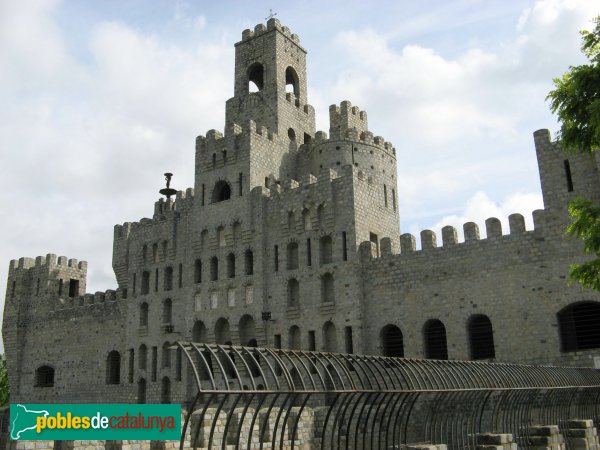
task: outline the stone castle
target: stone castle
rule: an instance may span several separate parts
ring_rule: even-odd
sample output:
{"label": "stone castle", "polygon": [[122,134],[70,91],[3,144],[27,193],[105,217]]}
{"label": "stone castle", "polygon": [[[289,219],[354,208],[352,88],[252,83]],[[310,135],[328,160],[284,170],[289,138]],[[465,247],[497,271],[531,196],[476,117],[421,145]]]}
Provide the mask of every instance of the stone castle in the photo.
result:
{"label": "stone castle", "polygon": [[183,402],[189,399],[192,384],[180,352],[169,349],[177,340],[422,358],[595,366],[600,356],[600,294],[567,285],[569,264],[584,260],[581,242],[565,237],[568,201],[579,195],[600,201],[599,156],[566,155],[551,141],[548,130],[534,132],[545,209],[534,212],[534,230],[526,230],[521,214],[510,215],[510,230],[503,230],[497,217],[486,220],[486,239],[474,222],[464,224],[465,242],[458,242],[455,228],[444,227],[440,242],[431,230],[421,232],[421,250],[416,249],[414,236],[400,233],[395,150],[391,144],[368,130],[367,114],[347,101],[330,107],[330,133],[315,130],[315,114],[307,99],[306,53],[298,37],[274,18],[242,33],[242,40],[235,45],[234,96],[227,101],[224,134],[213,130],[195,140],[195,186],[154,204],[152,217],[114,227],[113,266],[119,288],[86,295],[86,263],[56,255],[11,261],[4,312],[3,333],[13,402]]}

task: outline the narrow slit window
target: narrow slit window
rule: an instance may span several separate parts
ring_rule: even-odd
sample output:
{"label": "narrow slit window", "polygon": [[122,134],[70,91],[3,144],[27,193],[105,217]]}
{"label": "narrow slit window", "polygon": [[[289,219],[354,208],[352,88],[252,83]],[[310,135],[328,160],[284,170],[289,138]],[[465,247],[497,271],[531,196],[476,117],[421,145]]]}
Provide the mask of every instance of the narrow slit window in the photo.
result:
{"label": "narrow slit window", "polygon": [[564,160],[564,167],[567,184],[568,193],[573,191],[573,186],[572,175],[570,166],[570,162],[568,160]]}

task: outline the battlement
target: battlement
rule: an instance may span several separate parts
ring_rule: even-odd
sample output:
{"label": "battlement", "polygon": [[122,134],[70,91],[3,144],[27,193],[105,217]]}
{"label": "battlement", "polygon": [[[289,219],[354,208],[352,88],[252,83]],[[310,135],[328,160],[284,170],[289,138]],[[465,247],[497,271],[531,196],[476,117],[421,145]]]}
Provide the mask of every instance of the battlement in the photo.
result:
{"label": "battlement", "polygon": [[113,290],[109,289],[104,291],[98,291],[94,293],[88,293],[75,297],[59,298],[53,306],[53,310],[75,309],[79,309],[97,305],[106,304],[112,302],[118,302],[127,299],[127,292],[120,289]]}
{"label": "battlement", "polygon": [[43,269],[46,271],[57,269],[63,269],[68,268],[87,272],[87,261],[79,261],[73,258],[70,259],[65,256],[56,257],[58,256],[55,254],[48,254],[45,256],[38,256],[35,258],[22,257],[17,260],[11,260],[9,264],[9,276],[16,270]]}
{"label": "battlement", "polygon": [[[526,230],[524,215],[517,213],[508,216],[509,228],[509,234],[503,234],[501,221],[494,216],[485,220],[486,238],[481,238],[478,224],[474,222],[467,222],[463,225],[464,241],[459,243],[457,228],[448,225],[442,228],[441,245],[438,245],[438,236],[434,231],[426,229],[420,232],[421,250],[416,250],[416,237],[410,233],[400,235],[400,256],[410,254],[417,254],[426,253],[436,249],[446,249],[458,246],[468,246],[482,242],[492,241],[504,238],[517,237],[530,233],[539,232],[541,227],[540,220],[543,210],[537,210],[533,212],[534,226],[533,230]],[[376,254],[375,244],[369,241],[361,243],[363,259],[373,259]],[[391,245],[384,245],[387,238],[382,238],[380,256],[394,256]]]}
{"label": "battlement", "polygon": [[292,93],[286,91],[285,96],[286,100],[291,104],[292,104],[300,111],[304,112],[308,117],[313,117],[315,113],[314,106],[307,104],[301,105],[300,100]]}
{"label": "battlement", "polygon": [[[228,125],[225,136],[220,131],[213,129],[209,130],[206,134],[197,136],[196,141],[196,151],[205,152],[208,154],[226,149],[227,143],[229,137],[236,137],[240,135],[256,135],[264,137],[270,141],[276,140],[277,133],[270,130],[264,126],[258,126],[254,120],[249,120],[242,125],[234,123]],[[311,108],[309,105],[305,105],[304,111]]]}
{"label": "battlement", "polygon": [[281,25],[280,21],[274,18],[270,18],[267,22],[266,26],[261,23],[256,25],[253,30],[247,29],[243,30],[242,35],[242,42],[248,41],[252,39],[260,36],[266,33],[271,31],[276,30],[288,38],[299,46],[300,40],[298,35],[290,31],[288,27]]}
{"label": "battlement", "polygon": [[335,105],[331,105],[329,109],[330,123],[330,134],[332,138],[339,138],[345,135],[346,130],[355,130],[358,132],[357,137],[357,141],[360,133],[368,131],[368,126],[367,113],[355,106],[353,107],[349,101],[346,100],[341,102],[340,106]]}

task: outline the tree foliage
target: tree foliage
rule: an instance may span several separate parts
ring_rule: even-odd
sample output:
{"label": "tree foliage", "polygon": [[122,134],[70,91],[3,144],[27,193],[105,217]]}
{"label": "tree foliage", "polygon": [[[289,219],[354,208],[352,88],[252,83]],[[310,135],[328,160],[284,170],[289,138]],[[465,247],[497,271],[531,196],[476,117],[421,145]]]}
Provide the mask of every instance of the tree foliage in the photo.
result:
{"label": "tree foliage", "polygon": [[566,232],[583,240],[584,244],[584,252],[596,255],[596,259],[582,264],[576,264],[572,265],[570,274],[571,282],[578,281],[582,286],[600,291],[600,208],[594,206],[592,201],[579,198],[572,201],[569,206],[569,212],[573,221]]}
{"label": "tree foliage", "polygon": [[3,355],[0,354],[0,406],[8,405],[9,401],[9,384],[7,370],[6,365],[6,361]]}
{"label": "tree foliage", "polygon": [[550,92],[548,96],[552,112],[556,114],[561,125],[557,137],[563,148],[567,151],[572,152],[591,153],[600,149],[600,16],[593,20],[597,27],[592,31],[582,31],[582,52],[589,58],[589,63],[577,66],[570,66],[569,70],[561,77],[554,79],[555,89]]}
{"label": "tree foliage", "polygon": [[[547,98],[550,102],[552,112],[557,114],[561,126],[556,138],[566,152],[590,154],[600,149],[600,15],[593,20],[595,27],[592,31],[581,31],[582,41],[581,49],[588,59],[590,63],[571,67],[561,78],[554,79],[555,89],[549,93]],[[594,260],[581,264],[572,264],[570,272],[570,282],[579,282],[582,286],[600,291],[600,209],[591,201],[579,197],[570,203],[569,211],[572,221],[566,233],[583,240],[585,252],[595,256]]]}

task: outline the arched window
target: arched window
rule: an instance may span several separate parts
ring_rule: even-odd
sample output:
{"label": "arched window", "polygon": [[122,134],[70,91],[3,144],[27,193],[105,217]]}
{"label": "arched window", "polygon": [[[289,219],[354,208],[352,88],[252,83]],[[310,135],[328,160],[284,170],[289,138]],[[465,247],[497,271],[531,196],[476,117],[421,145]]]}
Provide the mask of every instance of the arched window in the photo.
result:
{"label": "arched window", "polygon": [[298,243],[292,242],[287,245],[287,270],[293,270],[298,268]]}
{"label": "arched window", "polygon": [[252,346],[251,344],[256,342],[256,337],[255,322],[253,318],[249,315],[244,315],[240,320],[238,328],[239,328],[239,332],[240,344],[243,346]]}
{"label": "arched window", "polygon": [[286,75],[286,92],[293,93],[297,97],[299,97],[299,78],[295,70],[291,66],[286,69],[285,77]]}
{"label": "arched window", "polygon": [[34,387],[54,387],[54,377],[55,373],[54,368],[47,365],[45,365],[37,368],[35,372],[35,382]]}
{"label": "arched window", "polygon": [[328,264],[332,262],[332,240],[331,236],[324,236],[320,238],[320,259],[321,265]]}
{"label": "arched window", "polygon": [[163,314],[162,321],[163,319],[163,324],[170,324],[172,321],[172,300],[168,298],[168,299],[164,300],[163,305]]}
{"label": "arched window", "polygon": [[222,202],[231,198],[231,189],[230,184],[223,180],[219,180],[215,185],[212,195],[212,203]]}
{"label": "arched window", "polygon": [[248,275],[253,275],[253,254],[252,250],[248,249],[249,250],[246,250],[244,255],[245,263],[245,274]]}
{"label": "arched window", "polygon": [[404,357],[403,336],[402,331],[396,326],[388,323],[381,331],[380,337],[383,356],[392,357]]}
{"label": "arched window", "polygon": [[297,306],[299,303],[299,285],[298,281],[294,278],[293,278],[288,281],[287,291],[288,295],[288,305],[293,306]]}
{"label": "arched window", "polygon": [[218,280],[218,258],[215,256],[210,259],[210,273],[211,281],[215,281]]}
{"label": "arched window", "polygon": [[230,329],[229,323],[225,318],[220,318],[215,325],[215,339],[217,344],[231,344]]}
{"label": "arched window", "polygon": [[334,286],[334,281],[332,273],[325,273],[321,278],[321,285],[322,303],[332,303],[335,301]]}
{"label": "arched window", "polygon": [[148,318],[149,308],[148,304],[145,302],[140,305],[140,311],[139,326],[142,327],[147,327],[148,325]]}
{"label": "arched window", "polygon": [[142,404],[146,403],[146,380],[142,377],[138,382],[138,403]]}
{"label": "arched window", "polygon": [[197,259],[195,262],[194,269],[194,283],[201,283],[202,279],[202,264],[201,260]]}
{"label": "arched window", "polygon": [[229,278],[233,278],[235,277],[236,269],[236,265],[235,256],[232,252],[227,255],[227,270],[228,276]]}
{"label": "arched window", "polygon": [[337,352],[338,347],[337,342],[337,334],[335,325],[331,321],[327,321],[323,327],[323,337],[324,347],[325,351],[330,352]]}
{"label": "arched window", "polygon": [[138,357],[138,366],[140,370],[146,370],[147,366],[147,348],[145,344],[141,344],[139,348]]}
{"label": "arched window", "polygon": [[113,350],[108,354],[106,364],[106,384],[120,384],[120,367],[121,359],[119,351]]}
{"label": "arched window", "polygon": [[150,281],[150,274],[147,270],[142,273],[141,294],[147,294],[149,293]]}
{"label": "arched window", "polygon": [[192,332],[192,338],[193,342],[199,343],[206,342],[207,338],[207,331],[205,326],[203,322],[201,321],[196,321],[194,324]]}
{"label": "arched window", "polygon": [[248,92],[258,92],[263,90],[264,84],[264,69],[263,65],[259,63],[255,63],[248,68]]}
{"label": "arched window", "polygon": [[561,351],[567,352],[600,348],[600,302],[585,301],[576,303],[567,306],[558,313],[558,318],[561,342]]}
{"label": "arched window", "polygon": [[468,332],[470,347],[471,359],[475,360],[484,359],[495,358],[495,350],[492,325],[490,319],[484,315],[473,315],[468,322]]}
{"label": "arched window", "polygon": [[290,349],[299,350],[301,349],[301,334],[300,329],[298,326],[294,325],[289,329],[288,346]]}
{"label": "arched window", "polygon": [[445,327],[441,321],[436,319],[432,319],[425,324],[424,328],[425,350],[425,357],[429,359],[448,360],[447,346],[446,331]]}
{"label": "arched window", "polygon": [[165,376],[162,380],[161,383],[161,403],[170,403],[171,401],[171,383],[169,378]]}
{"label": "arched window", "polygon": [[164,291],[168,291],[172,290],[173,284],[173,268],[169,266],[165,269],[164,284]]}

